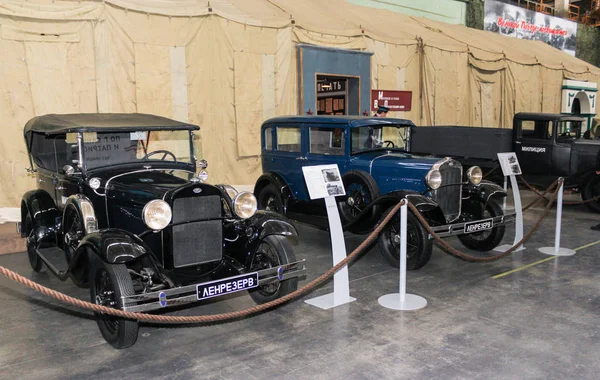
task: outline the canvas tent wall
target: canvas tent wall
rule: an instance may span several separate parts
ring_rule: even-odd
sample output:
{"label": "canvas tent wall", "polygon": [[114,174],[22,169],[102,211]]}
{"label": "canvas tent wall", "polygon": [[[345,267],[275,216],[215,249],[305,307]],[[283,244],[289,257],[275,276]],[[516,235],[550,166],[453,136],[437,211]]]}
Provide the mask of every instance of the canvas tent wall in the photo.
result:
{"label": "canvas tent wall", "polygon": [[507,38],[490,33],[350,4],[340,0],[214,0],[208,1],[192,0],[18,1],[0,0],[0,118],[2,125],[0,143],[0,207],[18,207],[23,193],[35,187],[35,180],[23,170],[28,164],[21,130],[30,117],[48,113],[99,112],[145,112],[191,122],[202,126],[197,143],[198,155],[208,160],[212,183],[252,184],[260,173],[259,125],[265,119],[273,116],[297,113],[297,74],[295,45],[299,43],[371,51],[371,79],[373,88],[412,90],[414,95],[412,111],[395,115],[408,118],[421,125],[446,124],[509,127],[513,113],[521,111],[557,112],[560,106],[560,87],[564,78],[599,82],[600,70],[541,43]]}

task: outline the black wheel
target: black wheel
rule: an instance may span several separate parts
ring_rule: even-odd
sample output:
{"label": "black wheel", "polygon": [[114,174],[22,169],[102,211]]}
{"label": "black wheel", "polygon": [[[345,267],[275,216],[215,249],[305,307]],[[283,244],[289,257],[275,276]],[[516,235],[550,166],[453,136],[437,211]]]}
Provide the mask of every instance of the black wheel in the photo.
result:
{"label": "black wheel", "polygon": [[[90,290],[91,302],[101,305],[118,309],[122,309],[123,302],[121,297],[135,295],[132,280],[125,264],[112,264],[104,263],[98,256],[94,255],[91,259],[90,272]],[[138,334],[138,321],[121,318],[101,313],[95,313],[98,326],[105,340],[115,348],[120,349],[130,347],[136,342]]]}
{"label": "black wheel", "polygon": [[[407,213],[407,270],[416,270],[424,266],[430,260],[432,252],[432,240],[428,239],[428,234],[415,215],[409,210]],[[378,246],[381,253],[388,263],[395,267],[400,267],[400,213],[398,212],[383,229],[378,240]],[[391,207],[383,215],[379,223],[391,212]]]}
{"label": "black wheel", "polygon": [[283,214],[283,204],[280,193],[271,183],[260,190],[257,199],[258,206],[257,204],[258,209],[275,212]]}
{"label": "black wheel", "polygon": [[35,250],[37,245],[37,240],[34,235],[34,230],[35,230],[32,219],[28,211],[25,220],[22,227],[25,231],[30,231],[26,241],[27,252],[30,265],[35,272],[42,272],[44,268],[42,259],[40,259]]}
{"label": "black wheel", "polygon": [[[250,271],[256,271],[290,263],[295,262],[296,258],[292,248],[288,241],[284,236],[276,235],[269,235],[260,244],[250,266]],[[282,297],[296,290],[298,286],[298,278],[289,279],[281,281],[277,280],[268,284],[262,285],[248,292],[256,304],[262,304]]]}
{"label": "black wheel", "polygon": [[[595,197],[596,196],[600,195],[600,175],[596,175],[594,174],[589,180],[583,188],[581,195],[583,200],[586,201]],[[594,212],[600,213],[600,199],[598,200],[586,203],[587,207]]]}
{"label": "black wheel", "polygon": [[145,160],[154,155],[163,154],[163,156],[159,159],[164,161],[168,155],[169,156],[171,157],[173,161],[177,161],[176,156],[171,152],[167,150],[157,150],[149,153],[147,153],[143,158],[142,156],[142,160]]}
{"label": "black wheel", "polygon": [[[371,202],[380,195],[378,186],[372,177],[365,172],[357,170],[353,170],[346,173],[342,178],[346,192],[346,197],[340,197],[339,208],[343,223],[346,224],[355,219],[367,206]],[[379,211],[376,205],[362,220],[355,223],[349,227],[350,231],[357,234],[362,234],[370,231],[375,223],[375,218]]]}
{"label": "black wheel", "polygon": [[[493,228],[490,230],[486,230],[469,234],[458,235],[459,239],[464,246],[470,249],[483,252],[489,251],[498,246],[505,234],[505,226],[501,225]],[[477,201],[463,202],[463,214],[467,220],[474,220],[485,219],[503,215],[504,213],[501,206],[495,200],[488,200],[487,204]]]}

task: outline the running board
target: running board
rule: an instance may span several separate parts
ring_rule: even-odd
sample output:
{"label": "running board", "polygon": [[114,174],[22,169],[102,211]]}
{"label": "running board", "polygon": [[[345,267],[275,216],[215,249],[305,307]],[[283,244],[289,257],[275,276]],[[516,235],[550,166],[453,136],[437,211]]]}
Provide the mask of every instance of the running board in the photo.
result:
{"label": "running board", "polygon": [[[69,270],[68,264],[64,257],[65,253],[57,247],[55,246],[51,248],[45,248],[44,251],[51,251],[48,253],[43,253],[37,246],[35,250],[38,256],[44,263],[51,272],[55,275],[62,281],[66,280],[68,278]],[[63,265],[58,264],[61,260]],[[64,256],[61,258],[60,256]]]}

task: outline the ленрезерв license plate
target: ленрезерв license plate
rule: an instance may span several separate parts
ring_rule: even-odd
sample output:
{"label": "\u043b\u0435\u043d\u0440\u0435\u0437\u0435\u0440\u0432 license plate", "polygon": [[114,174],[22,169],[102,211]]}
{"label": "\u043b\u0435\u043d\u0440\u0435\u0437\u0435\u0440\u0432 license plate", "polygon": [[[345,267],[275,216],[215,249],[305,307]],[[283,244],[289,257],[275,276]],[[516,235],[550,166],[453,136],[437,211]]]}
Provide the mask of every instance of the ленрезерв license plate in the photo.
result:
{"label": "\u043b\u0435\u043d\u0440\u0435\u0437\u0435\u0440\u0432 license plate", "polygon": [[464,233],[471,233],[492,229],[493,227],[493,220],[491,217],[490,219],[480,220],[475,222],[465,223],[464,228]]}
{"label": "\u043b\u0435\u043d\u0440\u0435\u0437\u0435\u0440\u0432 license plate", "polygon": [[223,295],[249,289],[253,288],[258,286],[258,272],[254,272],[237,276],[205,283],[197,285],[197,296],[198,300],[201,300]]}

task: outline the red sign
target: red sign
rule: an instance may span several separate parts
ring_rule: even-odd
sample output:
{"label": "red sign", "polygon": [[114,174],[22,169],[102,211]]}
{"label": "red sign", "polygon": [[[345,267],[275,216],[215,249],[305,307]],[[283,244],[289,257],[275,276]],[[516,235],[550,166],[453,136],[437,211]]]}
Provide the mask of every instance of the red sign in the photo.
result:
{"label": "red sign", "polygon": [[412,102],[412,91],[383,90],[372,90],[371,95],[371,102],[372,110],[376,111],[379,106],[384,106],[389,108],[392,112],[401,111],[410,111]]}

